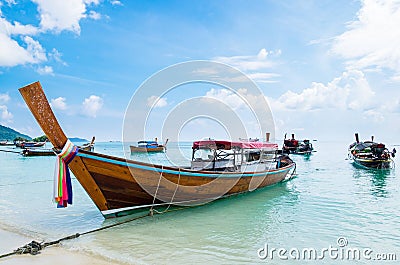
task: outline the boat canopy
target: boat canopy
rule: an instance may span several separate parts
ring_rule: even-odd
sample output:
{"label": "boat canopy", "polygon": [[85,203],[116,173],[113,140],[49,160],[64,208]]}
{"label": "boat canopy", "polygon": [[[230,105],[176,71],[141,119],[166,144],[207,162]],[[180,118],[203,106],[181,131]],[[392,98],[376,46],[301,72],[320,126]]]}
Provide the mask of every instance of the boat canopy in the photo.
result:
{"label": "boat canopy", "polygon": [[193,149],[222,149],[226,150],[237,149],[263,149],[276,150],[278,149],[278,145],[274,143],[264,142],[260,142],[240,141],[236,142],[219,140],[201,140],[203,141],[199,141],[193,142],[192,150]]}
{"label": "boat canopy", "polygon": [[350,149],[353,149],[359,151],[366,150],[364,149],[376,147],[377,148],[385,148],[385,145],[381,143],[378,143],[370,141],[365,141],[367,142],[362,142],[356,143],[356,142],[350,145]]}
{"label": "boat canopy", "polygon": [[138,144],[154,145],[155,145],[159,144],[155,141],[139,141]]}

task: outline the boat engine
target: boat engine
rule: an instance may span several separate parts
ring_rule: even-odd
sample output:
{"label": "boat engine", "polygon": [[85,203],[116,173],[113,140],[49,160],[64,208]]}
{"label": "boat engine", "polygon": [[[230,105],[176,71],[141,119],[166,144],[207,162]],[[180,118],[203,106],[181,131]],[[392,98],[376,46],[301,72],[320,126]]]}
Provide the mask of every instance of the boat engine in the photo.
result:
{"label": "boat engine", "polygon": [[375,145],[371,147],[371,150],[373,154],[377,157],[381,158],[385,158],[387,156],[387,152],[386,154],[385,151],[386,149],[384,144],[380,143],[380,144]]}

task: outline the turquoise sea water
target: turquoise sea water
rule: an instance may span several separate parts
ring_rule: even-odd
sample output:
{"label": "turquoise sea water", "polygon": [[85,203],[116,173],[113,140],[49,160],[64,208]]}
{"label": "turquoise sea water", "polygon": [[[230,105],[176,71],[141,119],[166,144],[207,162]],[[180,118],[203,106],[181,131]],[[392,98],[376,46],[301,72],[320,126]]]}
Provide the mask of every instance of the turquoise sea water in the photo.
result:
{"label": "turquoise sea water", "polygon": [[[82,251],[133,264],[304,264],[304,260],[296,260],[287,253],[280,258],[276,252],[261,260],[258,251],[267,245],[269,252],[272,248],[297,249],[312,248],[320,252],[325,248],[337,248],[342,251],[350,248],[371,249],[370,258],[376,258],[375,254],[396,254],[397,261],[379,262],[383,264],[398,264],[400,257],[400,169],[385,171],[374,171],[356,168],[346,160],[348,142],[313,142],[317,152],[308,157],[292,156],[297,164],[297,177],[289,181],[251,193],[221,200],[202,206],[150,217],[65,242],[61,246],[76,251]],[[23,233],[38,239],[49,241],[78,232],[82,233],[123,219],[105,220],[75,179],[73,180],[74,204],[65,209],[57,209],[52,200],[54,157],[23,157],[17,154],[0,152],[0,228]],[[177,163],[188,164],[184,159],[190,157],[190,145],[169,143],[167,152]],[[95,152],[123,156],[124,152],[120,143],[96,143]],[[352,264],[373,264],[362,257],[357,261],[331,257],[326,251],[324,259],[312,262],[327,264],[345,263]],[[157,154],[151,157],[152,161],[168,164],[163,155]],[[1,254],[13,249],[0,249]],[[137,156],[131,158],[142,160],[146,158]],[[348,242],[343,248],[337,244],[341,244]]]}

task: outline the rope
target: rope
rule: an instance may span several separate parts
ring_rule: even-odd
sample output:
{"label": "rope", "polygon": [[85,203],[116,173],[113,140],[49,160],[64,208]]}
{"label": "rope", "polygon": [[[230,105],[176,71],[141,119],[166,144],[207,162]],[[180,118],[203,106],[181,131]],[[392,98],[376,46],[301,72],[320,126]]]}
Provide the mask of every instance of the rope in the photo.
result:
{"label": "rope", "polygon": [[153,210],[158,214],[162,214],[167,212],[172,204],[178,188],[179,186],[181,174],[180,176],[180,167],[179,169],[178,182],[176,186],[175,190],[172,197],[171,196],[171,200],[170,202],[165,210],[160,212],[156,210]]}
{"label": "rope", "polygon": [[295,175],[296,177],[296,174],[297,164],[294,162],[293,161],[294,165],[294,169],[290,175],[290,176],[284,179],[284,181],[288,181],[291,180]]}
{"label": "rope", "polygon": [[157,187],[155,193],[153,197],[153,201],[151,207],[149,211],[149,215],[152,216],[153,216],[154,212],[154,208],[153,210],[155,202],[155,201],[159,188],[161,180],[163,173],[163,165],[162,165],[160,177],[159,178]]}
{"label": "rope", "polygon": [[140,216],[121,222],[117,223],[106,226],[91,230],[86,232],[73,234],[53,241],[47,242],[42,242],[40,243],[36,241],[33,241],[17,249],[12,252],[1,255],[0,254],[0,259],[3,258],[13,255],[20,254],[28,254],[35,255],[40,253],[40,251],[49,246],[55,245],[58,244],[63,241],[77,238],[83,235],[89,234],[117,226],[133,221],[147,217],[150,214],[148,214]]}
{"label": "rope", "polygon": [[0,152],[7,152],[12,153],[16,153],[20,154],[22,152],[18,151],[5,150],[1,150],[0,148]]}

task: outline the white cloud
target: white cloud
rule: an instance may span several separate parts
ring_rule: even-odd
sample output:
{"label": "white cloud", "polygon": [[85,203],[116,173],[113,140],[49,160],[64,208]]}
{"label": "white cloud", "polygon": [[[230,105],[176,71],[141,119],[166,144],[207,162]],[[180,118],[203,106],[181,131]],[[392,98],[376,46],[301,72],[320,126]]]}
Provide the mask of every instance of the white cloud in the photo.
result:
{"label": "white cloud", "polygon": [[83,113],[85,115],[91,117],[96,117],[99,110],[102,108],[103,104],[103,99],[100,97],[95,95],[91,95],[89,98],[85,98],[84,102],[82,103]]}
{"label": "white cloud", "polygon": [[81,29],[79,24],[80,20],[87,17],[86,11],[89,5],[98,5],[100,1],[96,0],[67,0],[69,1],[61,0],[31,0],[38,5],[38,11],[40,14],[40,26],[43,31],[49,30],[58,33],[65,30],[71,31],[77,33],[75,34],[80,34]]}
{"label": "white cloud", "polygon": [[31,37],[27,36],[23,39],[27,47],[25,48],[21,46],[14,40],[4,34],[0,33],[0,43],[1,47],[0,52],[0,66],[10,67],[22,64],[30,63],[34,64],[42,62],[47,60],[45,51],[38,41],[34,41]]}
{"label": "white cloud", "polygon": [[254,81],[262,83],[276,83],[277,81],[273,79],[281,76],[280,75],[275,73],[251,73],[246,75]]}
{"label": "white cloud", "polygon": [[116,0],[112,0],[111,3],[113,5],[117,5],[122,6],[123,5],[121,1]]}
{"label": "white cloud", "polygon": [[53,69],[51,66],[46,66],[48,65],[41,67],[40,66],[37,70],[37,72],[41,75],[52,75],[54,74]]}
{"label": "white cloud", "polygon": [[88,15],[88,17],[92,19],[97,20],[101,19],[101,14],[92,10],[91,10]]}
{"label": "white cloud", "polygon": [[13,116],[8,110],[7,106],[3,105],[0,105],[0,114],[2,115],[0,115],[2,122],[11,123],[13,118]]}
{"label": "white cloud", "polygon": [[375,69],[387,68],[395,71],[397,76],[400,74],[400,31],[398,30],[400,23],[400,4],[398,0],[362,0],[362,5],[357,15],[356,19],[348,24],[348,30],[334,39],[332,48],[332,52],[341,56],[347,60],[347,64],[349,68],[363,69],[368,68],[377,68]]}
{"label": "white cloud", "polygon": [[227,105],[234,110],[236,110],[243,106],[245,103],[238,95],[231,91],[227,89],[216,89],[212,88],[211,90],[207,91],[205,97],[215,99],[221,101]]}
{"label": "white cloud", "polygon": [[264,48],[259,51],[258,55],[235,56],[229,57],[217,57],[213,58],[213,60],[227,64],[238,68],[243,71],[251,71],[269,68],[275,64],[268,58],[270,54],[271,55],[275,55],[279,56],[282,52],[280,50],[276,51],[268,51]]}
{"label": "white cloud", "polygon": [[32,58],[32,62],[35,63],[39,63],[45,61],[47,61],[46,53],[44,49],[38,41],[32,39],[31,37],[27,36],[23,38],[25,39],[24,40],[27,45],[27,47],[26,49],[31,56]]}
{"label": "white cloud", "polygon": [[4,18],[0,16],[0,33],[2,33],[8,36],[15,35],[34,35],[38,33],[38,28],[34,26],[30,25],[23,25],[16,21],[12,23],[8,21]]}
{"label": "white cloud", "polygon": [[150,107],[159,108],[164,107],[168,105],[167,99],[165,98],[160,98],[156,96],[152,96],[147,99],[147,105]]}
{"label": "white cloud", "polygon": [[380,123],[384,121],[384,115],[378,110],[368,110],[363,113],[363,118],[368,120],[369,121],[371,120],[377,123]]}
{"label": "white cloud", "polygon": [[[47,61],[46,51],[38,41],[33,39],[32,36],[36,35],[40,32],[52,31],[58,33],[65,30],[71,31],[79,34],[81,29],[79,24],[81,19],[85,18],[98,19],[102,18],[100,14],[92,10],[86,10],[93,5],[98,5],[100,0],[32,0],[37,6],[40,18],[40,26],[24,25],[16,21],[9,21],[3,17],[0,9],[0,67],[10,67],[27,64],[38,64]],[[61,54],[54,48],[51,54],[49,52],[49,57],[66,65],[61,59]],[[44,66],[36,70],[41,74],[51,74],[53,69],[48,66]],[[17,1],[11,0],[6,0],[8,5],[15,5]]]}
{"label": "white cloud", "polygon": [[0,104],[4,104],[6,103],[10,100],[10,96],[7,94],[0,94]]}
{"label": "white cloud", "polygon": [[61,110],[65,110],[67,109],[66,98],[62,97],[59,97],[55,99],[51,99],[51,107],[55,109]]}
{"label": "white cloud", "polygon": [[305,89],[299,93],[289,91],[285,93],[276,100],[270,99],[273,109],[311,110],[331,108],[342,109],[363,110],[367,110],[374,107],[373,100],[375,93],[371,88],[362,71],[352,70],[343,73],[340,77],[336,78],[331,82],[326,85],[325,84],[313,82],[310,88]]}
{"label": "white cloud", "polygon": [[9,6],[17,4],[16,3],[16,1],[14,0],[5,0],[5,1]]}
{"label": "white cloud", "polygon": [[63,64],[61,65],[67,66],[67,63],[65,62],[61,59],[62,55],[57,49],[53,48],[51,52],[48,54],[50,58],[57,62]]}
{"label": "white cloud", "polygon": [[[11,23],[4,18],[0,17],[0,22],[0,67],[3,66],[10,67],[22,64],[31,63],[38,63],[46,60],[46,56],[45,51],[39,42],[35,41],[29,35],[33,35],[37,34],[38,30],[37,28],[31,25],[23,25],[18,22]],[[11,37],[15,35],[23,35],[22,39],[23,43],[21,44]]]}

